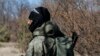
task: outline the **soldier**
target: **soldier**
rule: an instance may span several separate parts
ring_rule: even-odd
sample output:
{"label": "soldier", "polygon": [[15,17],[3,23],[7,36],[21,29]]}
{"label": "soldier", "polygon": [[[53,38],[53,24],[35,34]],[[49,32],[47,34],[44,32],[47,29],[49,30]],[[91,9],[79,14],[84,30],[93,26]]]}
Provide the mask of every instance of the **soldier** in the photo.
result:
{"label": "soldier", "polygon": [[44,50],[42,49],[45,47],[44,44],[45,37],[43,29],[44,27],[45,22],[49,21],[50,19],[50,14],[46,8],[42,7],[37,7],[39,8],[36,8],[30,13],[28,23],[30,26],[29,25],[29,29],[33,34],[33,39],[29,44],[26,54],[26,56],[44,56],[45,54]]}
{"label": "soldier", "polygon": [[33,34],[33,39],[29,44],[26,54],[26,56],[74,56],[73,48],[74,48],[76,40],[77,35],[74,33],[73,37],[68,37],[63,34],[60,30],[57,25],[51,22],[50,21],[50,14],[48,10],[47,9],[47,8],[42,7],[38,7],[36,8],[30,13],[28,23],[30,26],[29,25],[29,29]]}

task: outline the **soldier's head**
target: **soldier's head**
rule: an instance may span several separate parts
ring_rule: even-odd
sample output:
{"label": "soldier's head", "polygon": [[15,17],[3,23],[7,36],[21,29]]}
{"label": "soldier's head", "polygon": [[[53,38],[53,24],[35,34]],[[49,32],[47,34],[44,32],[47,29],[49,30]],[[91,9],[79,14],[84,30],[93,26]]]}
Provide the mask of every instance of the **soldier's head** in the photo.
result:
{"label": "soldier's head", "polygon": [[[29,16],[28,24],[30,25],[30,29],[35,29],[36,28],[42,25],[43,23],[49,21],[50,19],[50,14],[47,8],[42,7],[38,7],[36,8],[32,11],[31,12]],[[33,27],[32,28],[32,26],[33,26]],[[33,31],[34,30],[32,30],[32,31]],[[35,28],[34,28],[34,27],[35,27]]]}
{"label": "soldier's head", "polygon": [[50,19],[50,14],[47,8],[42,7],[38,7],[34,9],[32,9],[34,10],[30,12],[28,24],[32,24],[30,23],[36,20],[42,21],[41,20],[45,22],[49,21]]}

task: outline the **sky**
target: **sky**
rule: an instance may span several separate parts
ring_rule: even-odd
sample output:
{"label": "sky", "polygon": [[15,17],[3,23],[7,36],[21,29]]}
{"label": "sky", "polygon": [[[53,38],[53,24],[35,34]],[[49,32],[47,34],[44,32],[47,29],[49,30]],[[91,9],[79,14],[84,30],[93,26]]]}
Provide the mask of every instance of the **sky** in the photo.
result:
{"label": "sky", "polygon": [[28,0],[30,6],[34,5],[33,6],[33,8],[38,6],[42,6],[41,5],[43,2],[43,0]]}
{"label": "sky", "polygon": [[[0,0],[0,1],[0,6],[4,6],[1,8],[0,9],[1,11],[0,12],[4,11],[3,12],[4,14],[8,14],[6,15],[13,17],[11,18],[16,17],[17,17],[18,14],[20,9],[21,9],[22,6],[28,8],[30,10],[32,10],[36,7],[41,6],[41,5],[43,2],[43,0]],[[95,0],[81,0],[79,1],[84,1],[87,6],[88,4],[88,8],[90,11],[92,7],[92,10],[96,11],[100,10],[100,4],[99,6],[92,2]],[[1,4],[1,3],[5,3],[3,4]],[[1,9],[4,8],[3,10]],[[99,2],[100,2],[100,1],[99,0]]]}
{"label": "sky", "polygon": [[99,0],[76,0],[77,1],[77,5],[82,7],[82,5],[84,9],[84,4],[86,6],[89,11],[94,11],[95,12],[100,11],[100,5],[97,5],[97,1],[98,1],[99,4],[100,2]]}
{"label": "sky", "polygon": [[[91,10],[95,11],[99,11],[100,9],[100,5],[95,4],[97,3],[97,0],[84,0],[88,6],[88,8],[91,12]],[[100,2],[99,0],[98,0],[99,4]]]}
{"label": "sky", "polygon": [[41,6],[41,5],[43,2],[43,0],[0,0],[0,6],[2,6],[0,9],[1,11],[0,12],[1,12],[5,15],[11,16],[12,18],[13,20],[13,18],[18,16],[18,14],[20,11],[21,7],[28,8],[26,9],[32,10],[36,7]]}

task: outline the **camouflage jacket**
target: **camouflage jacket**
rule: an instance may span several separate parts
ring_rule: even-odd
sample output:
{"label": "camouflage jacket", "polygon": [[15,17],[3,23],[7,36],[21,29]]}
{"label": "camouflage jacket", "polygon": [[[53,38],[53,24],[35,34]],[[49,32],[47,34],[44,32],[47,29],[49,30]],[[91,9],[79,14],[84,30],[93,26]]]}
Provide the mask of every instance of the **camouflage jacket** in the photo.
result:
{"label": "camouflage jacket", "polygon": [[60,36],[58,37],[63,36],[65,35],[59,30],[60,29],[56,26],[58,25],[53,24],[53,23],[49,21],[45,23],[40,27],[36,28],[33,33],[33,36],[42,36],[51,37],[55,37]]}

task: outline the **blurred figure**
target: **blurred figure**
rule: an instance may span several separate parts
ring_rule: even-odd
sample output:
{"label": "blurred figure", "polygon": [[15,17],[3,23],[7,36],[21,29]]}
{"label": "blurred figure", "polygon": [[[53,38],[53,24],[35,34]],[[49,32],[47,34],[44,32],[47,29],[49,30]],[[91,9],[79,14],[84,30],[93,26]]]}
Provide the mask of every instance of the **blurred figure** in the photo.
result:
{"label": "blurred figure", "polygon": [[[44,44],[45,39],[44,30],[43,30],[46,22],[50,20],[50,14],[48,10],[46,8],[42,7],[37,7],[39,8],[36,8],[32,11],[31,12],[29,16],[28,24],[30,25],[29,28],[29,29],[33,34],[33,39],[29,44],[26,54],[26,56],[47,56],[46,53],[47,55],[46,49],[45,42]],[[44,50],[44,48],[45,48],[45,49]]]}
{"label": "blurred figure", "polygon": [[26,54],[26,56],[74,56],[73,48],[74,48],[77,37],[77,34],[74,32],[72,37],[68,37],[63,34],[55,23],[52,23],[50,20],[50,14],[48,10],[47,9],[47,8],[42,7],[38,7],[36,8],[32,11],[31,12],[29,16],[28,24],[30,25],[29,28],[29,29],[33,34],[33,39],[29,44]]}

